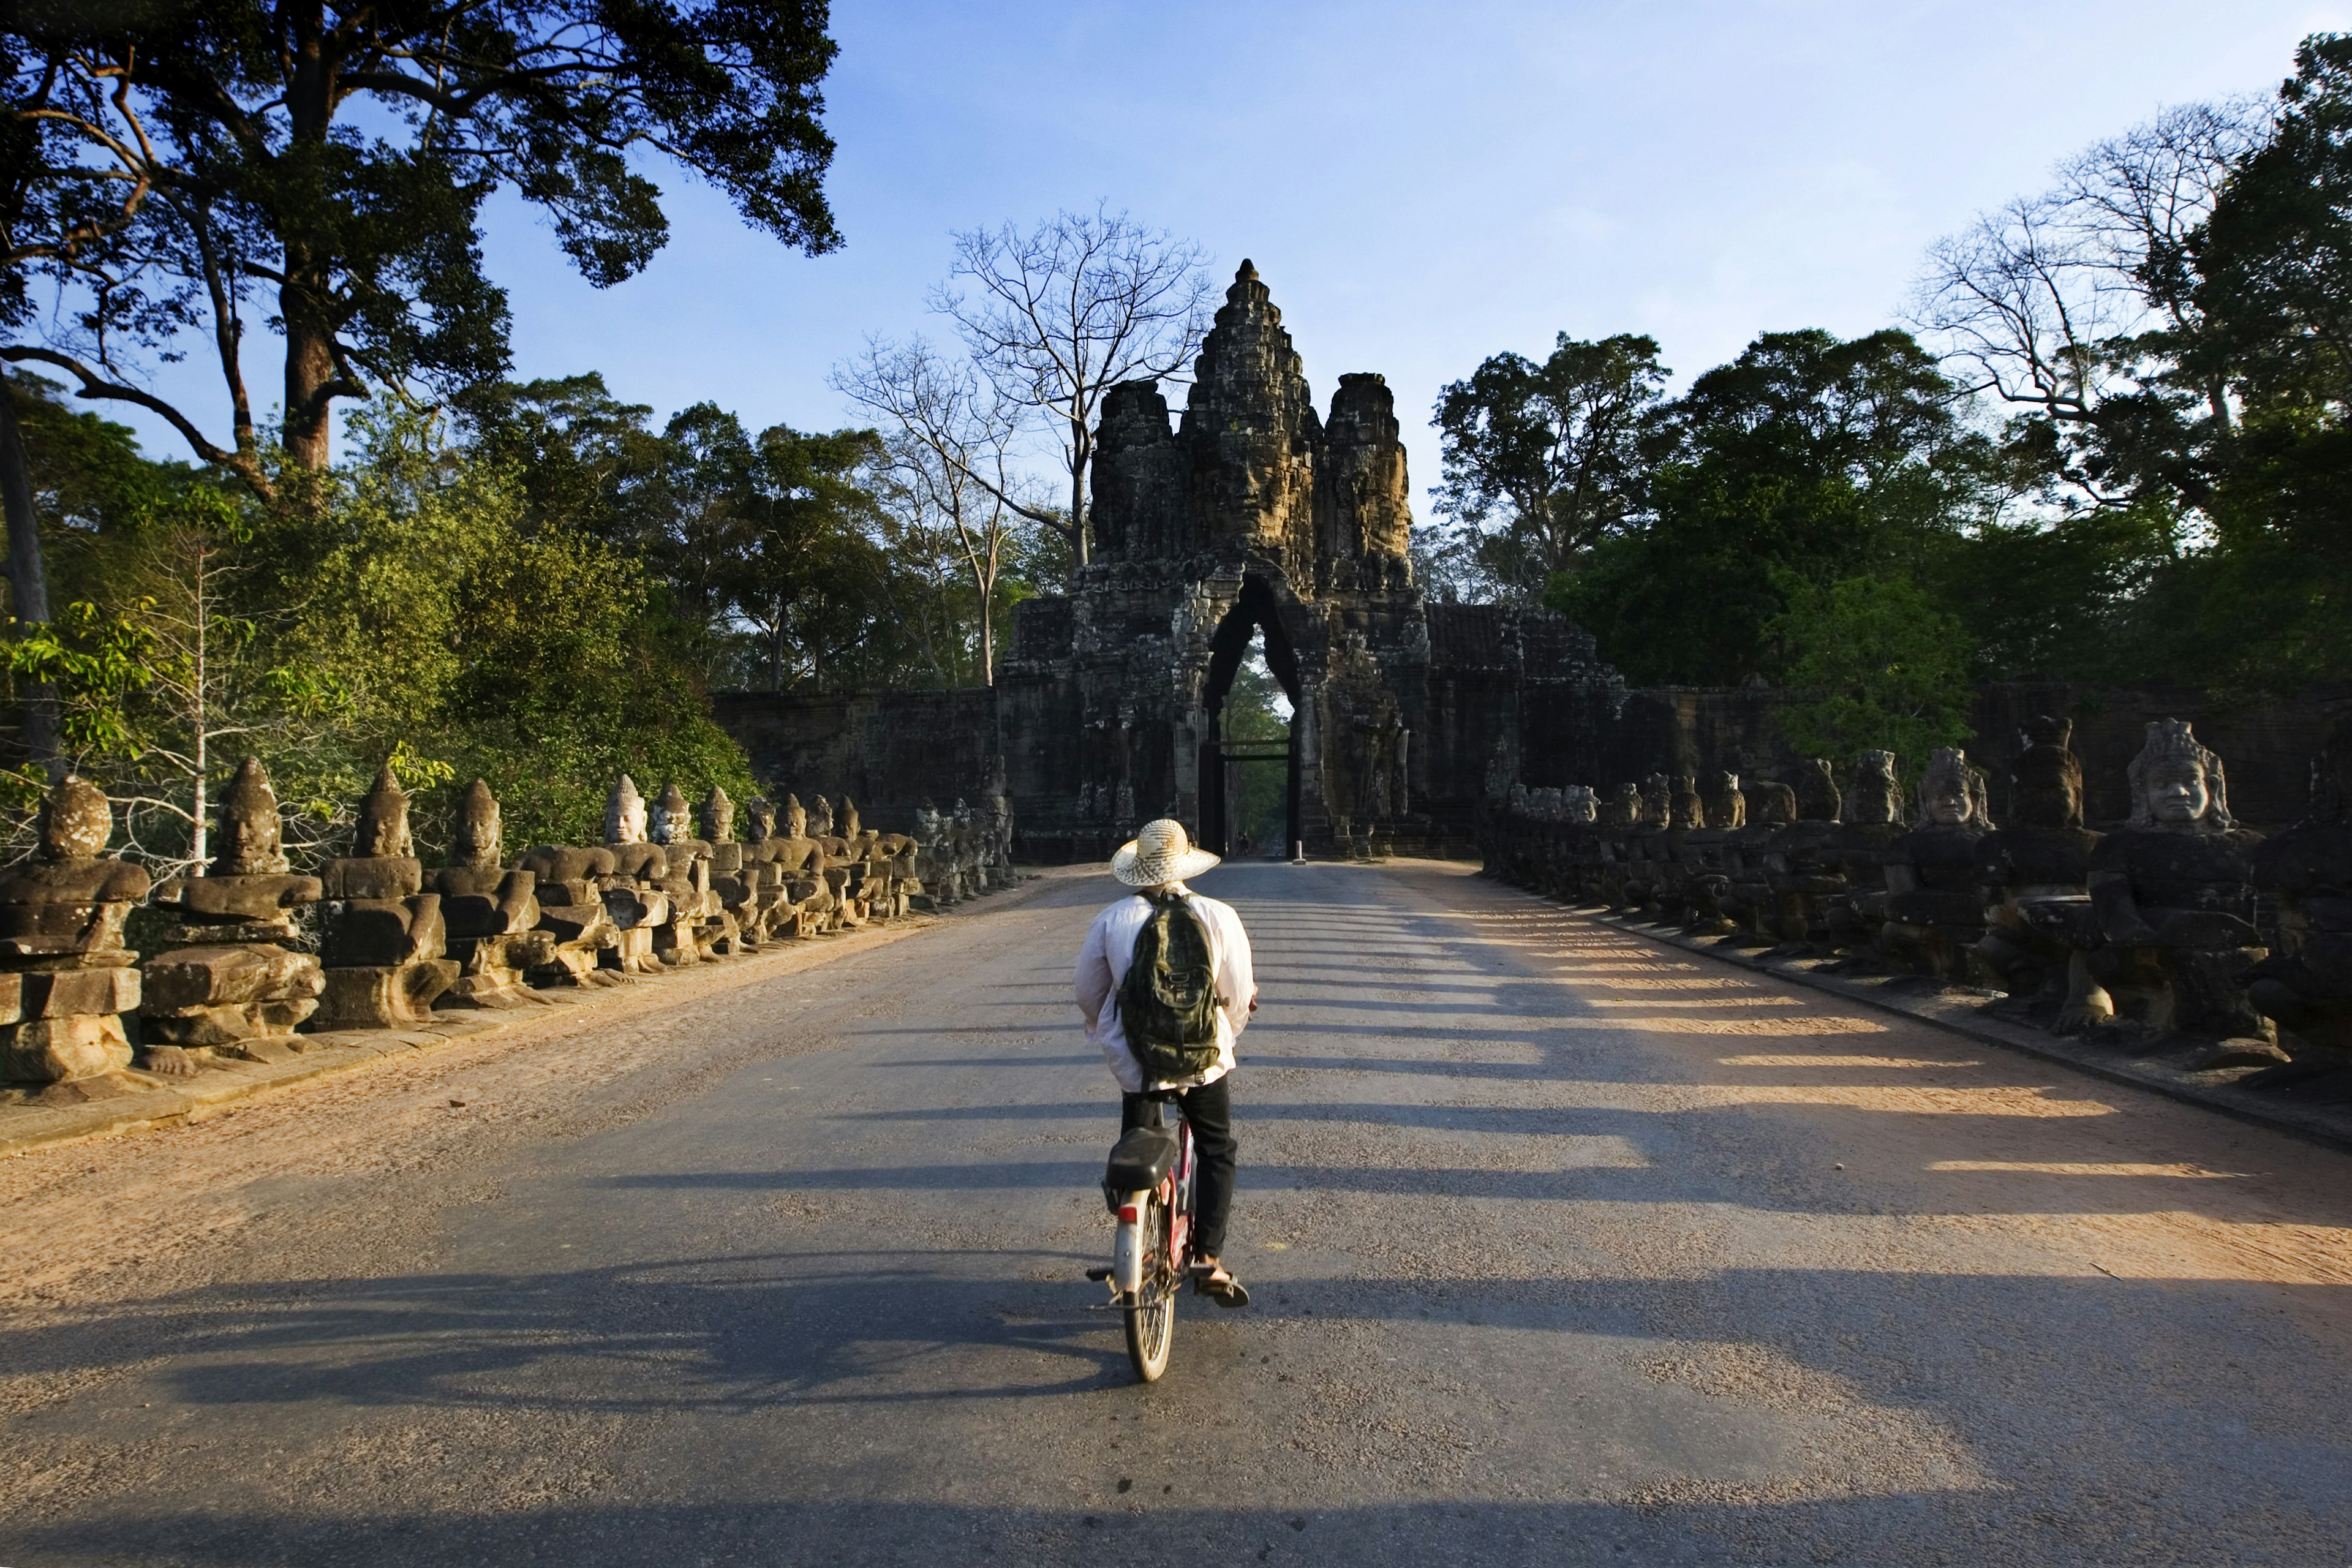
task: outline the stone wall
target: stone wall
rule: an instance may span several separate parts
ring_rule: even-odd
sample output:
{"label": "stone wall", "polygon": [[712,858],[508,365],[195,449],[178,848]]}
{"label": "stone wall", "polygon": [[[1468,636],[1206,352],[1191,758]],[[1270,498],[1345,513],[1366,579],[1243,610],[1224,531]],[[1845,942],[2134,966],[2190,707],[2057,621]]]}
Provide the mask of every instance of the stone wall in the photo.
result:
{"label": "stone wall", "polygon": [[714,717],[745,750],[756,778],[803,796],[853,797],[868,825],[887,832],[913,832],[915,811],[928,800],[944,811],[978,792],[1001,791],[1006,769],[994,692],[985,687],[956,689],[814,695],[728,691],[713,693]]}

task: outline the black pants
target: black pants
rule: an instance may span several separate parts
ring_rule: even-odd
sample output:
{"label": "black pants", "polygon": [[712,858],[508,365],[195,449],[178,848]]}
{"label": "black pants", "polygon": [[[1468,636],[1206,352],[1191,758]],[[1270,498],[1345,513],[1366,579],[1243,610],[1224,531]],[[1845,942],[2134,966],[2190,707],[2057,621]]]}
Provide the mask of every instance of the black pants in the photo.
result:
{"label": "black pants", "polygon": [[[1223,1248],[1235,1181],[1237,1142],[1232,1131],[1228,1074],[1206,1085],[1181,1092],[1181,1107],[1192,1130],[1197,1163],[1193,1249],[1196,1255],[1220,1257]],[[1122,1095],[1122,1131],[1162,1125],[1160,1102],[1138,1092]]]}

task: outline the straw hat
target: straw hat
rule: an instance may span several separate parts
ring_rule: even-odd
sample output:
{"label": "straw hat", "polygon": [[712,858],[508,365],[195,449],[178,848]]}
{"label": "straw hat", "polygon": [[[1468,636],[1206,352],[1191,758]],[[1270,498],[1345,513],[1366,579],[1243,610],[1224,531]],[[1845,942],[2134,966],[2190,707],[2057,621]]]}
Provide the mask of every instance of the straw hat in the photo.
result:
{"label": "straw hat", "polygon": [[1136,839],[1121,847],[1111,858],[1111,874],[1123,883],[1139,888],[1155,887],[1196,877],[1221,863],[1220,856],[1193,847],[1181,823],[1165,818],[1145,823]]}

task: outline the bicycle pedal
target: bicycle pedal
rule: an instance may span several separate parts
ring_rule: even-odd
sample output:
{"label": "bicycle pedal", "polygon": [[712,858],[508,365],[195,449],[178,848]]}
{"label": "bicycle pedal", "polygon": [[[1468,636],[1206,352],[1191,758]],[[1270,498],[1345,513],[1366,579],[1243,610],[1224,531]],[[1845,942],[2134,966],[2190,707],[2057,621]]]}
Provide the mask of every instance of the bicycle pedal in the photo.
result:
{"label": "bicycle pedal", "polygon": [[1110,1279],[1114,1271],[1112,1266],[1097,1266],[1087,1268],[1085,1278],[1091,1282],[1104,1282]]}

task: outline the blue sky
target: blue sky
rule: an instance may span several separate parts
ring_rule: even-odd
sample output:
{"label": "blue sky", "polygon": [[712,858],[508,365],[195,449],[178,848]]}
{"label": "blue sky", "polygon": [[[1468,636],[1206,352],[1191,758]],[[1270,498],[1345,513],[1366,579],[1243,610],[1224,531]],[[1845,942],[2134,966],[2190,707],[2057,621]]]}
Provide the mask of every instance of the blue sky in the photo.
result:
{"label": "blue sky", "polygon": [[[1505,347],[1539,354],[1558,333],[1650,332],[1683,378],[1732,356],[1757,331],[1814,326],[1856,334],[1895,319],[1927,244],[1985,207],[2042,185],[2055,160],[2171,102],[2273,89],[2306,32],[2352,26],[2352,6],[2249,0],[1979,0],[1974,4],[1751,0],[1746,4],[837,4],[827,121],[841,147],[829,186],[846,245],[812,260],[746,230],[722,199],[666,171],[674,238],[644,275],[603,292],[581,283],[527,208],[494,209],[489,263],[512,292],[518,376],[603,370],[614,393],[667,413],[708,397],[761,425],[831,427],[848,418],[824,375],[870,331],[935,331],[922,300],[947,268],[950,231],[1108,201],[1206,245],[1223,278],[1250,256],[1286,313],[1320,404],[1344,371],[1381,371],[1396,391],[1420,493],[1437,481],[1437,444],[1425,421],[1439,387]],[[191,366],[164,377],[223,423]],[[275,384],[275,364],[254,364],[256,387]]]}

